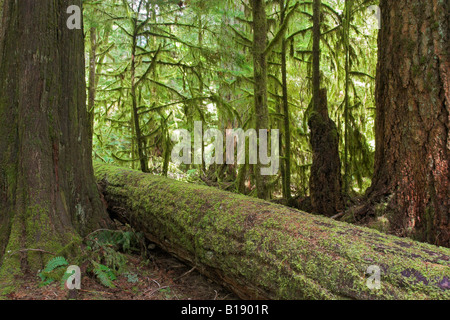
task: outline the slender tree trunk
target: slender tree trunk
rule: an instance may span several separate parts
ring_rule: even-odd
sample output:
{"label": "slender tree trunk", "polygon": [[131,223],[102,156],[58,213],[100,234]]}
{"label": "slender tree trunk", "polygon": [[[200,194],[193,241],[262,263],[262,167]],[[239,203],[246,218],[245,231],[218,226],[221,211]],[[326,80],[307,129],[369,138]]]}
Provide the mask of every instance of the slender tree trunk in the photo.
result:
{"label": "slender tree trunk", "polygon": [[136,142],[141,172],[149,172],[148,164],[148,160],[146,156],[144,148],[144,144],[142,132],[140,125],[140,121],[139,117],[138,108],[136,81],[136,59],[137,37],[137,23],[138,22],[134,21],[134,31],[132,41],[132,59],[130,69],[131,67],[131,91],[132,103],[133,121],[134,129],[136,136]]}
{"label": "slender tree trunk", "polygon": [[320,94],[320,44],[321,32],[320,28],[321,20],[321,0],[314,0],[313,3],[313,48],[312,52],[313,58],[312,68],[313,68],[312,74],[313,94],[313,106],[315,111],[320,110],[320,103],[318,98]]}
{"label": "slender tree trunk", "polygon": [[89,136],[91,140],[92,145],[92,139],[94,131],[95,104],[96,88],[96,80],[97,58],[97,29],[93,26],[90,30],[90,43],[89,66],[89,71],[88,94],[88,104],[89,128]]}
{"label": "slender tree trunk", "polygon": [[348,138],[350,122],[349,119],[349,102],[350,68],[350,27],[352,4],[352,0],[345,0],[345,14],[344,31],[345,53],[345,83],[344,118],[345,125],[344,142],[344,186],[343,190],[345,195],[348,196],[350,183],[349,176],[349,161],[348,157],[349,143]]}
{"label": "slender tree trunk", "polygon": [[[277,119],[277,125],[280,131],[279,155],[282,160],[279,167],[280,173],[282,192],[283,198],[287,200],[286,181],[286,175],[284,159],[285,155],[284,154],[284,119]],[[282,111],[283,105],[282,93],[279,94],[279,89],[278,84],[273,83],[273,91],[275,92],[280,95],[281,99],[277,99],[276,106],[276,112],[281,115],[284,112]],[[275,71],[274,77],[278,77],[278,67]]]}
{"label": "slender tree trunk", "polygon": [[70,30],[66,27],[67,9],[70,5],[77,5],[81,8],[81,0],[60,1],[4,0],[3,20],[0,38],[0,256],[0,286],[14,285],[13,276],[27,270],[41,269],[49,257],[40,252],[26,251],[18,252],[24,249],[40,249],[59,254],[68,254],[75,246],[67,246],[94,229],[110,224],[93,177],[92,156],[88,133],[88,117],[86,107],[86,93],[83,34],[81,30]]}
{"label": "slender tree trunk", "polygon": [[315,0],[313,18],[314,22],[313,33],[313,97],[314,111],[311,116],[308,123],[311,131],[311,144],[313,152],[313,163],[311,168],[310,187],[311,201],[313,212],[330,216],[332,216],[343,209],[343,205],[341,189],[341,167],[338,147],[339,145],[339,139],[337,129],[335,123],[329,118],[327,102],[327,89],[320,89],[320,24],[321,0]]}
{"label": "slender tree trunk", "polygon": [[[199,92],[200,96],[203,96],[204,85],[203,80],[203,75],[202,77],[203,72],[202,70],[203,66],[201,56],[199,52],[199,56],[197,58],[199,70],[198,72],[199,88]],[[203,46],[203,36],[202,21],[201,14],[197,16],[199,28],[198,39],[198,45],[201,49]],[[205,143],[202,143],[202,150],[201,169],[203,173],[206,172],[206,165],[204,156],[205,154]],[[204,103],[202,99],[201,103],[202,105],[199,111],[199,115],[202,119],[203,117],[202,112]],[[204,136],[204,127],[206,124],[205,122],[202,127],[202,136]]]}
{"label": "slender tree trunk", "polygon": [[[284,192],[284,196],[289,204],[291,200],[291,160],[290,162],[291,154],[291,144],[290,121],[290,115],[288,99],[287,71],[287,63],[286,59],[287,53],[287,46],[286,42],[285,37],[283,37],[281,47],[281,67],[282,77],[283,95],[282,102],[284,118],[283,122],[284,128],[285,153],[284,154],[284,184],[283,188]],[[284,24],[286,10],[284,0],[280,0],[281,20],[280,25]]]}
{"label": "slender tree trunk", "polygon": [[375,170],[372,185],[368,192],[370,199],[387,203],[386,212],[390,220],[391,230],[397,234],[444,246],[450,247],[450,172],[449,168],[450,142],[450,42],[449,35],[450,25],[448,15],[450,5],[448,1],[433,0],[425,2],[417,0],[395,1],[380,0],[380,6],[382,15],[381,28],[379,36],[379,58],[377,74],[376,102],[377,106]]}
{"label": "slender tree trunk", "polygon": [[[265,8],[265,0],[252,0],[253,24],[253,34],[254,32],[253,47],[254,77],[255,84],[254,88],[255,108],[255,120],[256,130],[259,134],[259,129],[269,129],[268,105],[267,90],[267,63],[265,51],[267,43],[267,20]],[[255,166],[255,176],[257,192],[258,197],[262,199],[268,199],[270,195],[269,194],[268,177],[261,175],[261,165],[259,164]]]}
{"label": "slender tree trunk", "polygon": [[91,143],[92,145],[92,140],[95,129],[95,107],[97,91],[98,84],[100,77],[103,62],[106,56],[106,51],[99,55],[98,50],[102,43],[108,44],[111,28],[109,25],[105,30],[105,32],[102,38],[101,44],[97,38],[97,28],[90,28],[90,36],[91,44],[89,58],[89,75],[88,90],[88,107],[87,107],[89,119],[90,128],[89,136],[91,139]]}

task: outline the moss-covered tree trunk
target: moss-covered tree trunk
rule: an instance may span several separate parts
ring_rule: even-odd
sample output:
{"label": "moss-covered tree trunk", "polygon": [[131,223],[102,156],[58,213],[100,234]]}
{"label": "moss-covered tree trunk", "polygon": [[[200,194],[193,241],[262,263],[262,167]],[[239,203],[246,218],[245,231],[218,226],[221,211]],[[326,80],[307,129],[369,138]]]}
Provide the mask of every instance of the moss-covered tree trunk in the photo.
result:
{"label": "moss-covered tree trunk", "polygon": [[[246,299],[337,299],[341,298],[366,299],[450,299],[450,250],[387,235],[377,231],[335,221],[324,217],[310,215],[284,206],[207,187],[180,182],[131,170],[100,164],[95,164],[96,176],[108,203],[108,210],[119,219],[130,224],[164,249],[194,266],[202,273],[228,287],[240,297]],[[371,281],[376,274],[365,274],[369,270],[376,271],[380,271],[380,289],[373,288],[378,284]]]}
{"label": "moss-covered tree trunk", "polygon": [[132,115],[134,128],[134,132],[136,136],[136,141],[140,167],[143,172],[149,172],[148,164],[148,160],[145,149],[145,143],[140,122],[140,118],[138,110],[138,101],[137,90],[136,69],[136,56],[138,36],[138,32],[139,32],[136,19],[132,20],[133,25],[133,29],[131,49],[131,63],[130,67],[131,75],[131,86],[132,108]]}
{"label": "moss-covered tree trunk", "polygon": [[308,122],[311,131],[310,138],[313,154],[313,161],[311,169],[310,184],[311,205],[314,213],[322,214],[328,216],[333,216],[343,209],[341,167],[339,152],[339,141],[338,132],[335,124],[329,116],[328,112],[327,89],[320,89],[320,66],[321,12],[321,0],[314,0],[313,7],[313,100],[313,112]]}
{"label": "moss-covered tree trunk", "polygon": [[69,6],[77,5],[81,8],[81,0],[62,0],[58,1],[42,0],[4,0],[2,29],[0,35],[0,262],[0,286],[10,285],[13,276],[27,270],[35,271],[43,266],[49,256],[44,253],[25,249],[39,249],[59,254],[69,244],[80,236],[100,226],[105,226],[109,221],[93,177],[92,157],[88,134],[88,117],[86,109],[86,93],[84,63],[84,43],[82,30],[70,30],[66,24],[70,15],[66,13]]}
{"label": "moss-covered tree trunk", "polygon": [[[265,51],[267,43],[267,20],[265,6],[265,0],[251,0],[253,19],[253,52],[254,74],[254,94],[255,106],[254,110],[255,114],[255,122],[256,130],[259,134],[259,130],[264,129],[269,130],[268,98],[267,95],[267,59]],[[257,164],[254,171],[255,176],[257,192],[258,197],[262,199],[267,199],[270,197],[269,190],[269,180],[267,176],[261,175],[261,164]]]}
{"label": "moss-covered tree trunk", "polygon": [[377,76],[376,102],[377,106],[375,170],[373,182],[368,194],[373,201],[387,203],[385,211],[390,222],[391,231],[401,235],[410,236],[423,241],[450,247],[450,54],[450,24],[448,16],[450,5],[449,1],[421,1],[417,0],[397,1],[381,0],[380,4],[382,21],[379,37],[379,58]]}
{"label": "moss-covered tree trunk", "polygon": [[310,188],[312,212],[325,215],[329,217],[334,216],[344,208],[341,190],[342,188],[341,171],[341,167],[339,155],[339,138],[337,128],[335,124],[330,118],[328,114],[327,97],[327,93],[326,89],[320,89],[318,98],[319,109],[312,113],[308,122],[310,129],[310,138],[313,154],[313,161],[311,169],[310,184]]}
{"label": "moss-covered tree trunk", "polygon": [[[284,160],[283,184],[283,188],[284,192],[283,195],[287,202],[287,203],[291,203],[292,198],[291,191],[291,138],[290,111],[288,97],[287,68],[287,42],[284,36],[281,45],[281,62],[282,84],[282,102],[284,118],[283,120],[284,136],[284,145],[285,149]],[[285,4],[285,0],[281,0],[280,3],[281,18],[280,25],[281,25],[285,22],[287,6],[286,8]]]}

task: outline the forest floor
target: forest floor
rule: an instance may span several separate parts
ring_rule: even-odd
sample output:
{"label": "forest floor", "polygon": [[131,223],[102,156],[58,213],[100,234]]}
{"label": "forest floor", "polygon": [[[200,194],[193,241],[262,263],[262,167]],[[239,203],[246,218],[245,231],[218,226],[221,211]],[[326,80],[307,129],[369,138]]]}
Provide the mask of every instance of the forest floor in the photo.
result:
{"label": "forest floor", "polygon": [[76,296],[69,295],[69,291],[64,288],[57,282],[43,287],[40,278],[36,275],[26,275],[17,281],[22,284],[13,292],[4,297],[8,300],[66,300],[70,299],[85,300],[238,300],[236,296],[222,287],[203,276],[195,270],[160,249],[156,248],[150,253],[150,259],[144,261],[139,255],[126,255],[128,260],[127,271],[118,277],[114,282],[115,288],[108,288],[99,283],[97,279],[86,275],[82,277],[81,290],[77,290]]}

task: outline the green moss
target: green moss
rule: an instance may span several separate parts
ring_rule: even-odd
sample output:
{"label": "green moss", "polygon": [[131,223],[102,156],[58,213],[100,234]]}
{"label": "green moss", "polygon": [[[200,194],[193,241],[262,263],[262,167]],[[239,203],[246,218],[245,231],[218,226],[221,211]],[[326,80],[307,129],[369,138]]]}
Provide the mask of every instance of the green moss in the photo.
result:
{"label": "green moss", "polygon": [[[48,211],[44,206],[35,205],[28,208],[24,216],[16,215],[11,222],[11,229],[3,261],[0,270],[0,286],[5,294],[15,290],[13,289],[19,285],[17,278],[22,275],[24,271],[30,271],[34,272],[44,267],[49,255],[48,253],[30,250],[23,253],[25,254],[19,254],[19,250],[28,249],[37,249],[68,257],[76,257],[79,253],[79,246],[81,238],[69,230],[65,233],[57,232],[53,229],[53,225],[50,219]],[[24,266],[28,270],[23,270]]]}
{"label": "green moss", "polygon": [[425,240],[430,243],[432,243],[434,239],[431,238],[434,234],[433,230],[434,226],[434,206],[432,205],[428,205],[425,210],[424,220],[423,224],[424,223],[425,227],[422,229],[424,229],[424,233],[420,238]]}
{"label": "green moss", "polygon": [[431,28],[432,31],[436,31],[439,30],[440,25],[439,22],[440,21],[436,21],[432,23]]}
{"label": "green moss", "polygon": [[414,51],[416,47],[416,42],[414,40],[410,39],[405,39],[406,43],[406,47],[408,52],[410,53]]}
{"label": "green moss", "polygon": [[[37,205],[28,207],[26,212],[24,224],[26,237],[25,242],[26,243],[25,248],[40,249],[55,253],[62,249],[65,242],[63,238],[53,228],[53,224],[49,216],[49,204],[45,204],[43,205]],[[29,251],[27,255],[28,265],[31,270],[37,270],[42,268],[45,264],[42,253],[38,252]]]}
{"label": "green moss", "polygon": [[420,74],[421,70],[421,66],[419,65],[414,65],[412,68],[412,73],[413,77],[417,77]]}
{"label": "green moss", "polygon": [[426,56],[422,56],[420,59],[420,65],[425,65],[427,61],[427,57]]}
{"label": "green moss", "polygon": [[21,248],[21,239],[22,229],[20,228],[20,224],[17,220],[17,217],[15,217],[12,222],[12,226],[7,247],[6,248],[5,253],[2,264],[0,268],[0,289],[5,288],[5,295],[12,288],[16,286],[16,276],[21,274],[21,266],[20,257],[17,253]]}

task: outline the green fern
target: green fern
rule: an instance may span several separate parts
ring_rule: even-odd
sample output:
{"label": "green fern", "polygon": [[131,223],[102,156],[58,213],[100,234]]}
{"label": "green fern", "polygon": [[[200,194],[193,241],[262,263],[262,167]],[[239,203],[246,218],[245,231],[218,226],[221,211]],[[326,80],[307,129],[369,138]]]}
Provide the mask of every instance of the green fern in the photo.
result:
{"label": "green fern", "polygon": [[92,261],[94,266],[95,266],[94,271],[95,275],[96,275],[100,282],[100,283],[109,288],[115,288],[113,281],[117,279],[114,273],[111,269],[106,266],[101,264],[94,261]]}
{"label": "green fern", "polygon": [[[38,275],[40,278],[42,282],[41,282],[40,286],[46,286],[52,283],[56,280],[60,278],[62,270],[57,270],[61,267],[66,266],[69,264],[65,258],[63,257],[56,257],[47,262],[46,266]],[[69,274],[66,279],[67,281],[67,278],[72,274]],[[64,275],[63,279],[66,276]]]}
{"label": "green fern", "polygon": [[125,252],[138,251],[138,247],[143,237],[142,234],[131,231],[107,230],[96,234],[88,239],[89,247],[93,249],[96,245],[103,247],[109,246],[114,247],[116,251],[121,251]]}
{"label": "green fern", "polygon": [[55,257],[48,262],[44,270],[43,269],[44,273],[48,273],[51,272],[57,268],[68,265],[68,264],[67,260],[63,257]]}
{"label": "green fern", "polygon": [[53,278],[46,277],[42,272],[38,274],[40,275],[39,276],[42,282],[40,282],[42,283],[38,286],[41,287],[49,285],[55,281]]}

